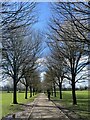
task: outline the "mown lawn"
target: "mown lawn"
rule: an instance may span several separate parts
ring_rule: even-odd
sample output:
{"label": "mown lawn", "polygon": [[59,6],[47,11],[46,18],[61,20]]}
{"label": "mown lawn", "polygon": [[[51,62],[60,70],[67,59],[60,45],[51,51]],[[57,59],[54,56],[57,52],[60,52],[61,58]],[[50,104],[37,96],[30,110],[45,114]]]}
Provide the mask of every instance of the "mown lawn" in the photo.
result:
{"label": "mown lawn", "polygon": [[63,94],[63,98],[61,101],[59,98],[59,92],[57,92],[57,97],[56,98],[54,97],[50,97],[54,100],[58,100],[54,102],[57,102],[61,104],[61,105],[72,111],[73,111],[78,114],[83,118],[86,120],[89,120],[90,119],[89,116],[90,113],[88,112],[89,106],[88,102],[89,103],[88,95],[88,91],[76,91],[77,101],[77,105],[73,105],[72,102],[72,92],[70,91],[64,91],[62,92]]}
{"label": "mown lawn", "polygon": [[[25,93],[18,93],[17,91],[17,100],[19,104],[14,105],[13,103],[12,105],[13,99],[13,93],[10,93],[2,92],[2,117],[6,116],[8,114],[22,110],[20,103],[25,103],[32,102],[37,95],[36,95],[31,98],[29,98],[29,92],[28,95],[28,99],[24,99]],[[1,93],[0,92],[0,94],[1,94]]]}

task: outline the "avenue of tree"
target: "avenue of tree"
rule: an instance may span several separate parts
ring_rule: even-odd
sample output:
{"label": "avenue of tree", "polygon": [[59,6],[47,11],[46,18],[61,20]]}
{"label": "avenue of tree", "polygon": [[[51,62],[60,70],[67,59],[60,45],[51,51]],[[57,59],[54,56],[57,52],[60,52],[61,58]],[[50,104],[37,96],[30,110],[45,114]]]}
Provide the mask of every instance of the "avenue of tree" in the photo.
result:
{"label": "avenue of tree", "polygon": [[37,20],[37,19],[34,12],[35,11],[36,3],[22,2],[4,2],[6,3],[2,3],[2,19],[1,23],[2,31],[2,63],[3,77],[4,79],[8,77],[12,78],[13,82],[13,103],[15,104],[19,103],[17,101],[17,84],[20,82],[24,84],[26,88],[26,92],[25,99],[27,99],[27,94],[28,86],[30,89],[30,97],[32,97],[32,91],[33,89],[33,93],[38,90],[40,82],[39,75],[40,74],[37,70],[38,65],[37,61],[40,56],[41,46],[41,37],[39,33],[35,31],[32,30],[33,23],[34,24]]}
{"label": "avenue of tree", "polygon": [[89,59],[90,57],[90,48],[89,50],[90,42],[89,34],[90,32],[90,28],[88,24],[88,22],[90,19],[90,5],[87,3],[82,3],[84,2],[78,3],[66,3],[62,2],[64,3],[53,3],[51,4],[52,18],[50,19],[49,26],[49,32],[47,33],[48,39],[47,45],[49,46],[51,53],[51,54],[47,59],[48,63],[46,63],[47,65],[47,71],[45,75],[45,80],[43,83],[47,88],[53,90],[54,92],[55,97],[56,95],[56,87],[59,87],[60,95],[60,99],[62,99],[62,83],[67,79],[72,87],[72,94],[73,104],[77,104],[76,93],[75,94],[76,87],[76,83],[85,82],[88,78],[88,67],[90,63]]}
{"label": "avenue of tree", "polygon": [[0,28],[1,26],[2,32],[2,69],[3,79],[11,78],[13,81],[13,103],[17,105],[17,89],[18,83],[22,83],[25,87],[25,99],[27,99],[27,95],[28,89],[30,92],[30,97],[36,92],[41,90],[41,86],[43,86],[42,90],[43,89],[46,90],[50,89],[55,96],[56,98],[56,89],[58,86],[60,93],[60,99],[64,99],[62,97],[62,83],[66,81],[70,81],[69,82],[72,87],[72,93],[73,105],[77,104],[76,92],[76,83],[83,82],[88,79],[88,67],[90,63],[89,58],[90,60],[90,40],[89,36],[90,30],[89,24],[90,16],[90,5],[86,2],[87,3],[82,2],[78,3],[63,2],[57,3],[50,3],[50,7],[52,14],[52,15],[48,23],[48,29],[46,34],[48,39],[47,44],[50,50],[50,55],[46,58],[46,62],[47,70],[44,78],[46,78],[41,83],[40,78],[40,73],[38,69],[39,65],[37,61],[41,57],[42,47],[42,41],[43,41],[41,32],[40,32],[33,30],[33,25],[38,21],[38,17],[36,13],[36,7],[37,3],[25,2],[3,2],[2,5],[2,10],[0,11],[2,14],[2,18]]}

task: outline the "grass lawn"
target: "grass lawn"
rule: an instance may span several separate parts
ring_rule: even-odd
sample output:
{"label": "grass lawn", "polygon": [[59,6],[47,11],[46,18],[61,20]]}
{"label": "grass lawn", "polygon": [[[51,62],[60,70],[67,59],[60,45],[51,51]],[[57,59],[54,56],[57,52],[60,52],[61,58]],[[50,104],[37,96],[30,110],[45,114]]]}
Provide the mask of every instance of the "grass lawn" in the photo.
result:
{"label": "grass lawn", "polygon": [[89,106],[88,105],[88,100],[89,102],[88,97],[88,91],[76,91],[77,99],[77,105],[72,105],[72,92],[70,91],[64,91],[62,92],[63,94],[63,98],[61,101],[59,98],[59,92],[57,92],[57,97],[56,98],[54,97],[50,97],[54,100],[58,100],[56,101],[61,104],[63,106],[72,111],[73,111],[78,114],[83,118],[85,118],[85,120],[89,120],[90,119],[89,116],[90,113],[88,111]]}
{"label": "grass lawn", "polygon": [[[22,110],[20,105],[18,104],[14,105],[13,103],[12,105],[13,99],[13,93],[9,93],[3,92],[2,95],[2,117],[3,117],[8,114]],[[25,93],[18,93],[17,91],[17,99],[18,103],[25,103],[32,102],[37,95],[36,95],[31,98],[29,98],[29,92],[28,95],[28,99],[24,99]],[[0,94],[1,94],[1,93],[0,92]]]}

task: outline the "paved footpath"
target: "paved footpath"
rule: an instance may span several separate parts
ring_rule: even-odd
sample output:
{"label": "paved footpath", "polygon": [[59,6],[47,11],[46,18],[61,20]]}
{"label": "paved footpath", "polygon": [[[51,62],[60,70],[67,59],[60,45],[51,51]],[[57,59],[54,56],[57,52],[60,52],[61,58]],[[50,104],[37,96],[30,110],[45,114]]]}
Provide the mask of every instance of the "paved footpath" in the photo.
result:
{"label": "paved footpath", "polygon": [[48,101],[48,100],[47,96],[43,93],[42,93],[35,99],[33,108],[32,109],[31,113],[29,117],[30,119],[35,118],[54,118],[60,120],[69,120],[69,118],[59,109],[58,109],[52,101]]}
{"label": "paved footpath", "polygon": [[[24,111],[18,112],[14,114],[15,115],[14,119],[15,118],[19,119],[18,118],[22,119],[23,118],[29,120],[36,120],[36,118],[39,120],[39,119],[44,120],[54,120],[52,119],[57,120],[70,120],[60,109],[56,107],[56,106],[53,102],[48,100],[47,96],[43,93],[40,93],[36,99],[35,97],[35,100],[33,102],[26,105],[23,107],[25,108]],[[13,115],[8,115],[10,116],[8,116],[4,119],[2,120],[11,120],[12,117],[13,119]]]}

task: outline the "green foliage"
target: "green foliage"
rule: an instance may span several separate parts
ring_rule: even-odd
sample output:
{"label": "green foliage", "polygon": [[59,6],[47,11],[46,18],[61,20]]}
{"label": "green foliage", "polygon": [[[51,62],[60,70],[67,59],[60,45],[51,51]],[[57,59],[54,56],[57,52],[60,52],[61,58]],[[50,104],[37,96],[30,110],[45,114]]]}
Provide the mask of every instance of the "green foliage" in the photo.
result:
{"label": "green foliage", "polygon": [[57,102],[61,104],[63,106],[72,111],[73,111],[81,116],[81,117],[86,119],[89,120],[89,118],[88,114],[90,114],[88,111],[89,106],[88,105],[88,91],[76,91],[77,101],[77,105],[73,105],[72,102],[72,92],[70,91],[63,91],[63,98],[61,101],[59,98],[59,92],[57,92],[57,97],[56,98],[54,97],[50,97],[54,100],[56,101],[54,102]]}
{"label": "green foliage", "polygon": [[[23,110],[21,107],[20,103],[25,103],[32,102],[36,96],[36,95],[31,98],[29,98],[29,94],[31,93],[28,93],[28,99],[24,99],[25,97],[25,93],[17,93],[17,97],[18,101],[19,104],[14,104],[16,105],[12,104],[13,100],[12,102],[13,98],[13,93],[10,93],[2,92],[2,115],[3,117],[7,115],[8,114],[19,111]],[[1,93],[0,92],[0,94],[1,94]]]}

